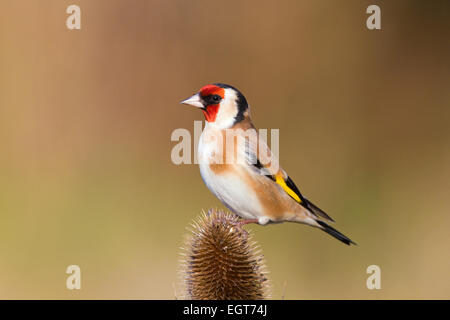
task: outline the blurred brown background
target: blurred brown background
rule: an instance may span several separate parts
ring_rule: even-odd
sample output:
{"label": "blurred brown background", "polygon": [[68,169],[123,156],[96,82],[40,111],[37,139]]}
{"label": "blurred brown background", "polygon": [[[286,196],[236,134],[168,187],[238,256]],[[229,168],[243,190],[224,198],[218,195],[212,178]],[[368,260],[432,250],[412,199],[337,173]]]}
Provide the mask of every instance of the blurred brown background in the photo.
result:
{"label": "blurred brown background", "polygon": [[[304,193],[337,220],[336,227],[360,245],[349,248],[321,232],[298,224],[249,226],[264,251],[274,291],[273,298],[281,298],[284,288],[286,299],[333,299],[450,298],[450,59],[450,1],[234,1],[52,0],[34,1],[0,0],[0,298],[81,298],[172,299],[176,296],[178,256],[188,224],[203,209],[222,206],[204,186],[196,165],[175,166],[170,160],[172,130],[179,128],[193,129],[193,121],[204,119],[200,112],[178,103],[204,85],[213,82],[229,83],[240,89],[250,102],[255,123],[260,128],[280,128],[280,161]],[[382,30],[370,32],[366,27],[366,7],[373,3],[381,6]],[[67,265],[78,264],[82,271],[82,291],[65,289]],[[82,10],[82,30],[66,29],[66,6],[76,3]],[[381,290],[366,289],[366,267],[373,264],[381,266]]]}

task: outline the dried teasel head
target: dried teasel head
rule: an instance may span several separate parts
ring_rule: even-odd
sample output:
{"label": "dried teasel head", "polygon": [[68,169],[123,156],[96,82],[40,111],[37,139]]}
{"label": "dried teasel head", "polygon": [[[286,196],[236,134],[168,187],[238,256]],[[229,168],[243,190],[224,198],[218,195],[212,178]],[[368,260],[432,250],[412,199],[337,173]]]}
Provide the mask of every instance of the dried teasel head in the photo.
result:
{"label": "dried teasel head", "polygon": [[248,233],[239,224],[239,217],[234,214],[210,209],[207,213],[203,213],[192,225],[189,236],[183,249],[182,271],[182,280],[184,284],[185,298],[197,300],[254,300],[269,298],[269,289],[263,257],[256,244]]}

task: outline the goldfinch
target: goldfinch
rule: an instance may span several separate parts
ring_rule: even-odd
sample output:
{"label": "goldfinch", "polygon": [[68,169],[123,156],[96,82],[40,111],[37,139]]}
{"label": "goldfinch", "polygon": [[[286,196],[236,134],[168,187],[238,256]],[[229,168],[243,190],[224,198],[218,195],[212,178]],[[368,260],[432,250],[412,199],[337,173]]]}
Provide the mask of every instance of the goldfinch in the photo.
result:
{"label": "goldfinch", "polygon": [[280,166],[265,142],[259,136],[251,120],[249,106],[245,97],[241,92],[232,86],[220,83],[203,86],[200,91],[180,103],[200,108],[205,115],[206,124],[199,141],[198,148],[198,159],[201,176],[209,190],[229,209],[244,219],[241,224],[254,223],[265,225],[269,223],[296,222],[312,226],[320,229],[348,245],[355,243],[326,222],[335,222],[332,218],[302,195],[292,180]]}

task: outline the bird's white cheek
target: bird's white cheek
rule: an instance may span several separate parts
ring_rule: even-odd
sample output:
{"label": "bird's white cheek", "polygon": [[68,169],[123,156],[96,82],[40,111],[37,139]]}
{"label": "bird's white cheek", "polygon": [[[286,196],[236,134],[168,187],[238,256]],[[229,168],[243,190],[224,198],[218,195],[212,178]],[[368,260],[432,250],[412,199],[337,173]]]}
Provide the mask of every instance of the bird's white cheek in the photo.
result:
{"label": "bird's white cheek", "polygon": [[227,102],[223,102],[225,103],[222,103],[219,109],[215,122],[213,123],[217,128],[222,129],[229,128],[233,125],[235,120],[235,116],[237,115],[237,110],[234,106]]}

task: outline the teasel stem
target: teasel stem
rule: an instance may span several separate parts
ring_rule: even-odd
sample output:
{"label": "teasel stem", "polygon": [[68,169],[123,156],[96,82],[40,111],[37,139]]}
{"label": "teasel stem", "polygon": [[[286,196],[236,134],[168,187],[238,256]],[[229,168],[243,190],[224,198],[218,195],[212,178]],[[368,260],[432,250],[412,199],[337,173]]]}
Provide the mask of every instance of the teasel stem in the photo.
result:
{"label": "teasel stem", "polygon": [[181,266],[182,280],[184,284],[184,298],[196,300],[257,300],[269,298],[269,284],[264,259],[259,248],[250,235],[243,227],[238,216],[232,213],[211,209],[207,213],[203,212],[192,224],[183,251],[183,256]]}

